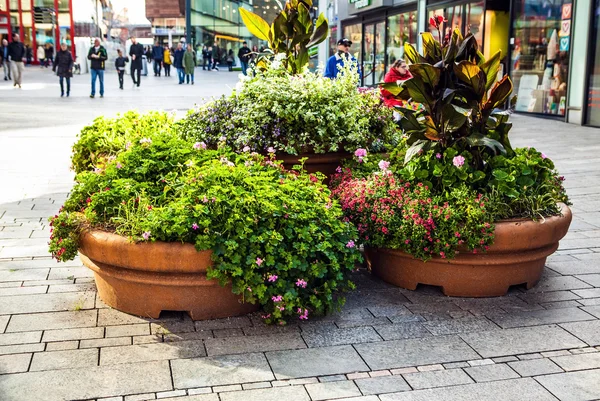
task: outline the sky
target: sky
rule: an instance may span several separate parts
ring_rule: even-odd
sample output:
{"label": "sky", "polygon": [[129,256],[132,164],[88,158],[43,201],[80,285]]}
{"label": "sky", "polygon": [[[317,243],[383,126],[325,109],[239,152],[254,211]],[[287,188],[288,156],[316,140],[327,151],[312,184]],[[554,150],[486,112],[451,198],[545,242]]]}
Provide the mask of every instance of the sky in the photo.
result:
{"label": "sky", "polygon": [[[124,8],[128,8],[128,15],[131,24],[147,24],[149,23],[145,16],[145,0],[111,0],[112,5],[115,12],[120,13]],[[73,2],[74,6],[73,11],[75,21],[90,21],[90,16],[95,15],[94,2],[89,0],[78,0]]]}

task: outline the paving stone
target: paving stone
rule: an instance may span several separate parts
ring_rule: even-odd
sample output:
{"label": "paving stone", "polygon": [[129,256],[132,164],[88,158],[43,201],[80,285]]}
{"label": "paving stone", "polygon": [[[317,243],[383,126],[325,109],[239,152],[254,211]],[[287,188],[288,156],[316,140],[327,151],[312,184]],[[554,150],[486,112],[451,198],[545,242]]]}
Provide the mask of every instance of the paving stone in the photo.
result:
{"label": "paving stone", "polygon": [[55,285],[72,284],[74,280],[68,280],[64,279],[62,280],[40,280],[24,281],[23,284],[24,287],[31,286],[48,286]]}
{"label": "paving stone", "polygon": [[368,309],[375,317],[384,317],[403,316],[412,315],[412,312],[405,307],[407,306],[401,305],[388,305],[386,306],[369,306]]}
{"label": "paving stone", "polygon": [[523,354],[517,355],[518,359],[521,360],[530,360],[539,359],[543,358],[541,354],[539,353],[532,353],[528,354]]}
{"label": "paving stone", "polygon": [[285,335],[255,336],[249,336],[222,338],[207,338],[205,341],[207,352],[209,356],[252,352],[260,352],[282,350],[306,348],[306,345],[299,334],[289,334]]}
{"label": "paving stone", "polygon": [[[321,382],[327,382],[342,381],[346,380],[346,376],[343,374],[339,374],[337,375],[332,375],[322,376],[318,378],[318,381]],[[293,379],[296,380],[304,380],[302,379]]]}
{"label": "paving stone", "polygon": [[585,275],[580,275],[574,276],[577,278],[595,287],[600,287],[600,274],[587,274]]}
{"label": "paving stone", "polygon": [[393,316],[389,317],[389,319],[392,323],[399,324],[407,323],[422,322],[426,321],[426,319],[420,315],[402,315],[400,316]]}
{"label": "paving stone", "polygon": [[5,330],[8,324],[10,317],[5,315],[4,316],[0,316],[0,333],[4,333]]}
{"label": "paving stone", "polygon": [[479,357],[472,349],[459,338],[455,336],[440,336],[438,337],[427,337],[419,339],[412,339],[392,341],[386,341],[381,343],[365,344],[359,344],[354,347],[372,370],[396,368],[451,362],[473,359]]}
{"label": "paving stone", "polygon": [[49,273],[50,269],[46,268],[41,269],[35,269],[13,270],[0,270],[0,282],[18,281],[35,280],[45,280]]}
{"label": "paving stone", "polygon": [[133,362],[151,361],[184,358],[190,358],[206,356],[204,345],[201,341],[182,341],[175,343],[162,343],[133,345],[110,347],[102,348],[100,352],[100,365],[109,365]]}
{"label": "paving stone", "polygon": [[[0,355],[0,374],[6,374],[13,373],[26,372],[28,369],[32,354],[28,353],[26,354]],[[0,389],[2,388],[0,383]]]}
{"label": "paving stone", "polygon": [[498,328],[496,325],[484,317],[468,317],[457,319],[432,321],[424,322],[423,326],[433,334],[436,335],[444,335],[468,332],[475,332],[493,330]]}
{"label": "paving stone", "polygon": [[220,400],[223,401],[283,401],[281,400],[290,401],[310,401],[310,397],[303,386],[286,386],[288,387],[283,387],[260,389],[250,390],[239,392],[232,392],[220,394]]}
{"label": "paving stone", "polygon": [[61,369],[94,367],[98,365],[98,350],[94,349],[87,349],[85,350],[70,350],[35,353],[32,360],[30,371],[40,371]]}
{"label": "paving stone", "polygon": [[595,319],[594,317],[578,308],[564,308],[562,309],[556,309],[529,311],[515,312],[507,314],[501,314],[494,316],[489,316],[490,319],[503,328],[508,328],[543,325],[545,324],[562,323]]}
{"label": "paving stone", "polygon": [[151,334],[163,334],[182,333],[195,332],[194,322],[191,320],[180,320],[178,321],[171,321],[155,323],[150,323],[150,328]]}
{"label": "paving stone", "polygon": [[351,381],[337,381],[339,382],[334,382],[311,384],[305,386],[308,393],[312,401],[319,401],[344,397],[362,396],[361,392],[355,384]]}
{"label": "paving stone", "polygon": [[600,353],[590,353],[575,355],[555,357],[550,359],[557,364],[565,371],[570,371],[590,369],[596,369],[600,368]]}
{"label": "paving stone", "polygon": [[219,401],[218,395],[216,394],[207,394],[203,395],[193,395],[182,397],[175,397],[163,398],[160,400],[165,401]]}
{"label": "paving stone", "polygon": [[511,368],[517,372],[520,376],[524,377],[535,376],[554,373],[560,373],[563,371],[554,363],[548,359],[538,359],[534,360],[529,360],[510,362],[508,364]]}
{"label": "paving stone", "polygon": [[142,394],[138,394],[126,396],[125,397],[124,401],[140,401],[155,400],[156,398],[155,394],[153,393],[146,393]]}
{"label": "paving stone", "polygon": [[24,344],[14,345],[0,346],[0,355],[15,354],[22,353],[39,352],[44,351],[45,347],[45,343],[35,343],[33,344]]}
{"label": "paving stone", "polygon": [[591,288],[590,285],[572,276],[559,276],[555,277],[548,277],[542,280],[533,288],[527,292],[538,293],[556,291],[570,290],[574,290],[586,288]]}
{"label": "paving stone", "polygon": [[348,328],[335,328],[304,333],[302,335],[308,347],[323,347],[341,345],[361,343],[381,341],[381,337],[377,333],[372,327],[352,327]]}
{"label": "paving stone", "polygon": [[450,302],[438,302],[436,303],[421,303],[407,304],[406,307],[412,312],[416,314],[432,313],[433,314],[441,313],[458,312],[463,310],[455,304]]}
{"label": "paving stone", "polygon": [[96,287],[94,283],[85,283],[83,284],[72,284],[54,285],[50,285],[48,289],[48,293],[52,293],[75,292],[96,291]]}
{"label": "paving stone", "polygon": [[547,358],[549,358],[561,356],[569,356],[572,354],[567,350],[561,350],[559,351],[555,351],[543,352],[541,353],[542,357]]}
{"label": "paving stone", "polygon": [[477,382],[484,382],[517,378],[520,376],[514,371],[506,364],[494,364],[492,365],[476,366],[464,369],[465,372],[470,376]]}
{"label": "paving stone", "polygon": [[212,393],[212,391],[211,387],[202,387],[204,388],[200,388],[188,389],[187,391],[189,395],[193,395],[206,394]]}
{"label": "paving stone", "polygon": [[519,359],[515,356],[505,356],[507,357],[503,357],[493,358],[493,362],[496,363],[503,363],[507,362],[518,361]]}
{"label": "paving stone", "polygon": [[70,277],[78,278],[85,277],[93,277],[93,272],[89,269],[82,266],[80,267],[58,268],[51,268],[50,272],[47,279],[66,279]]}
{"label": "paving stone", "polygon": [[460,334],[463,340],[485,358],[512,355],[523,353],[539,352],[580,347],[585,346],[583,342],[559,327],[554,325],[543,326],[509,329],[475,333],[466,333]]}
{"label": "paving stone", "polygon": [[377,396],[373,395],[369,396],[354,397],[346,398],[336,399],[336,401],[379,401],[379,399]]}
{"label": "paving stone", "polygon": [[272,369],[277,379],[283,379],[330,375],[351,373],[370,370],[352,346],[337,346],[333,347],[313,348],[299,350],[267,352],[266,355]]}
{"label": "paving stone", "polygon": [[173,390],[175,391],[160,392],[156,394],[156,399],[162,399],[171,397],[175,397],[184,396],[188,393],[184,390]]}
{"label": "paving stone", "polygon": [[45,351],[54,351],[71,350],[78,349],[79,345],[79,341],[75,340],[71,341],[51,342],[46,344]]}
{"label": "paving stone", "polygon": [[594,320],[596,321],[591,321],[560,324],[563,328],[585,342],[590,346],[595,346],[600,345],[600,320]]}
{"label": "paving stone", "polygon": [[392,373],[388,370],[377,370],[379,371],[375,371],[369,372],[370,377],[376,378],[374,377],[390,376],[391,374]]}
{"label": "paving stone", "polygon": [[42,294],[47,292],[47,286],[39,286],[31,287],[20,286],[16,287],[0,288],[0,296],[24,295],[35,294]]}
{"label": "paving stone", "polygon": [[574,293],[582,298],[596,298],[600,297],[600,288],[588,288],[590,289],[574,290],[573,291]]}
{"label": "paving stone", "polygon": [[267,381],[275,379],[265,356],[261,353],[249,353],[251,354],[232,355],[228,355],[204,358],[184,359],[178,359],[171,361],[173,381],[176,389],[180,389],[184,388],[247,383]]}
{"label": "paving stone", "polygon": [[226,392],[233,391],[241,391],[243,387],[239,384],[234,384],[234,385],[214,386],[213,388],[213,392],[216,393]]}
{"label": "paving stone", "polygon": [[257,383],[253,383],[243,384],[242,386],[244,390],[248,390],[265,388],[269,388],[271,387],[271,383],[269,382],[259,382]]}
{"label": "paving stone", "polygon": [[117,326],[106,326],[106,337],[116,337],[131,336],[150,335],[150,329],[148,323],[142,323],[138,324],[133,324]]}
{"label": "paving stone", "polygon": [[531,293],[519,294],[518,297],[529,303],[535,304],[538,303],[556,302],[574,300],[580,299],[579,296],[570,291],[552,291],[554,292],[536,293]]}
{"label": "paving stone", "polygon": [[87,339],[102,338],[104,335],[104,327],[93,327],[91,328],[81,328],[58,330],[50,330],[44,331],[42,342],[63,341],[82,339]]}
{"label": "paving stone", "polygon": [[107,398],[101,398],[96,401],[123,401],[123,397],[111,397]]}
{"label": "paving stone", "polygon": [[541,303],[540,305],[546,309],[554,309],[569,308],[573,308],[580,307],[582,304],[577,301],[571,300],[573,301],[562,301],[546,303]]}
{"label": "paving stone", "polygon": [[574,355],[579,354],[585,353],[598,352],[598,351],[596,348],[592,347],[588,347],[586,348],[577,348],[569,350],[570,353]]}
{"label": "paving stone", "polygon": [[469,361],[466,362],[470,365],[468,366],[479,366],[490,365],[494,364],[494,361],[491,359],[488,358],[484,359],[480,359]]}
{"label": "paving stone", "polygon": [[600,305],[595,305],[597,306],[587,306],[582,308],[584,311],[590,314],[599,319],[600,319]]}
{"label": "paving stone", "polygon": [[244,335],[244,331],[240,328],[228,328],[224,329],[218,329],[211,331],[213,332],[213,336],[217,338],[239,337],[245,336]]}
{"label": "paving stone", "polygon": [[158,361],[132,364],[126,364],[107,367],[102,366],[83,369],[52,370],[41,372],[32,372],[0,376],[0,392],[3,396],[3,401],[22,401],[26,400],[47,401],[82,399],[89,399],[147,392],[155,392],[172,390],[172,386],[168,361]]}
{"label": "paving stone", "polygon": [[465,372],[460,369],[452,369],[450,370],[442,370],[423,372],[404,374],[403,376],[414,390],[431,388],[450,386],[473,383],[473,381]]}
{"label": "paving stone", "polygon": [[365,372],[360,372],[356,373],[351,373],[346,375],[348,380],[353,380],[366,378],[370,378],[370,377],[369,373]]}
{"label": "paving stone", "polygon": [[[320,379],[315,377],[309,377],[307,378],[303,378],[287,380],[288,385],[302,385],[307,384],[318,383]],[[321,382],[323,382],[327,380],[321,380]],[[323,377],[319,378],[321,379],[325,378]],[[332,376],[328,376],[326,377],[330,377]],[[346,378],[342,379],[345,380],[345,379]]]}
{"label": "paving stone", "polygon": [[593,306],[600,305],[600,298],[590,298],[588,299],[579,299],[577,302],[585,306]]}
{"label": "paving stone", "polygon": [[[245,336],[265,335],[286,334],[299,333],[300,331],[300,327],[293,325],[279,326],[271,325],[267,325],[261,322],[259,326],[246,327],[242,328]],[[210,332],[209,330],[204,332]]]}
{"label": "paving stone", "polygon": [[253,326],[251,322],[247,317],[241,316],[243,317],[234,317],[222,319],[209,320],[199,321],[194,322],[196,330],[213,330],[233,328],[241,328]]}
{"label": "paving stone", "polygon": [[113,338],[105,338],[93,339],[81,340],[79,348],[92,348],[109,347],[118,346],[131,345],[132,343],[131,337],[115,337]]}
{"label": "paving stone", "polygon": [[355,380],[356,385],[358,386],[363,395],[370,395],[387,393],[405,391],[410,391],[411,389],[407,382],[401,376],[397,375],[395,376],[388,376],[372,378],[368,378]]}
{"label": "paving stone", "polygon": [[454,386],[420,390],[409,392],[387,394],[379,396],[381,401],[472,401],[491,400],[514,401],[522,401],[525,399],[528,401],[556,401],[556,399],[543,387],[530,378],[516,379],[493,382],[460,385]]}
{"label": "paving stone", "polygon": [[594,400],[600,398],[600,386],[597,384],[600,383],[600,368],[594,370],[590,370],[557,374],[536,377],[536,380],[540,383],[553,394],[562,401],[577,401]]}
{"label": "paving stone", "polygon": [[41,331],[30,331],[32,332],[12,333],[0,334],[0,346],[9,345],[22,344],[33,343],[37,343],[41,341],[42,333]]}
{"label": "paving stone", "polygon": [[139,317],[127,314],[114,309],[100,309],[98,312],[98,326],[105,326],[124,325],[140,323],[147,323],[149,319]]}
{"label": "paving stone", "polygon": [[431,336],[431,334],[420,322],[410,322],[406,323],[399,323],[384,325],[373,326],[378,334],[385,340],[396,340]]}
{"label": "paving stone", "polygon": [[415,367],[409,367],[405,368],[392,369],[389,371],[393,374],[391,375],[399,375],[403,374],[414,373],[418,372],[417,368]]}
{"label": "paving stone", "polygon": [[454,362],[450,363],[447,363],[443,364],[444,369],[451,369],[462,368],[472,366],[468,364],[470,363],[464,362]]}
{"label": "paving stone", "polygon": [[[161,335],[146,335],[144,336],[134,336],[132,337],[133,341],[133,345],[144,344],[163,342],[163,336]],[[164,338],[165,342],[169,342],[178,341],[179,339],[177,338],[173,339],[169,336]]]}
{"label": "paving stone", "polygon": [[83,310],[81,311],[44,313],[40,313],[20,315],[13,315],[5,332],[18,332],[36,330],[65,329],[83,327],[96,327],[97,310]]}

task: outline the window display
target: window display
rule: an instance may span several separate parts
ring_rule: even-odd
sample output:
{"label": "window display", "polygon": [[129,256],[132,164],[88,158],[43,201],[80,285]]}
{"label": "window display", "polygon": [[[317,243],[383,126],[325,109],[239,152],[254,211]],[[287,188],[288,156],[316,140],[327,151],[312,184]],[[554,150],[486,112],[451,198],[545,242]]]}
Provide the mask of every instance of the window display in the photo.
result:
{"label": "window display", "polygon": [[404,54],[404,43],[409,43],[416,46],[418,37],[417,26],[417,15],[416,11],[403,13],[389,16],[387,26],[387,63],[386,72],[397,59],[403,58]]}

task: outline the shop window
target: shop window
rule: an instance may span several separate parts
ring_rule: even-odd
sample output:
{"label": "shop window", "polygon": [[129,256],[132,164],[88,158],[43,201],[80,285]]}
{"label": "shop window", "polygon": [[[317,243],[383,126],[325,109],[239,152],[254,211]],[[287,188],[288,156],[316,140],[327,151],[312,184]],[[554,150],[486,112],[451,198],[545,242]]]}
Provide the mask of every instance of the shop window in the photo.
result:
{"label": "shop window", "polygon": [[[453,5],[443,8],[429,9],[428,19],[435,15],[440,16],[444,16],[448,21],[442,24],[441,29],[441,36],[442,40],[450,36],[452,31],[457,27],[465,37],[469,32],[474,35],[479,45],[482,46],[484,40],[483,36],[484,16],[484,1],[477,1],[459,5]],[[429,30],[437,40],[440,36],[440,32],[434,27],[429,24]]]}
{"label": "shop window", "polygon": [[387,26],[387,65],[386,70],[389,70],[389,66],[393,64],[396,60],[404,57],[404,44],[409,43],[416,46],[418,36],[417,27],[417,15],[415,11],[393,15],[388,17]]}
{"label": "shop window", "polygon": [[559,0],[542,2],[531,0],[515,0],[514,5],[514,17],[512,21],[513,31],[513,39],[511,57],[511,75],[518,98],[516,107],[517,111],[559,115],[564,115],[565,110],[569,65],[569,58],[572,2]]}
{"label": "shop window", "polygon": [[353,43],[350,49],[350,53],[360,62],[361,58],[362,42],[362,24],[355,24],[353,25],[348,25],[343,28],[343,38],[350,39]]}
{"label": "shop window", "polygon": [[[600,13],[596,13],[594,18],[593,35],[593,56],[592,63],[589,69],[590,72],[587,99],[587,114],[586,123],[595,126],[600,127]],[[600,10],[600,0],[596,0],[596,10]]]}

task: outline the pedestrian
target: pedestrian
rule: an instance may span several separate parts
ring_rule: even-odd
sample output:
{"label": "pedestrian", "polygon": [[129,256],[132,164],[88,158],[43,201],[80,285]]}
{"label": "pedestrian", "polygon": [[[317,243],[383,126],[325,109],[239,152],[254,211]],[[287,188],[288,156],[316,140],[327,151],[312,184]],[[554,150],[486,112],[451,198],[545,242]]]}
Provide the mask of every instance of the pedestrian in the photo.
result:
{"label": "pedestrian", "polygon": [[166,77],[170,77],[170,71],[172,62],[171,59],[171,53],[169,48],[166,44],[164,47],[163,56],[163,62],[165,75]]}
{"label": "pedestrian", "polygon": [[88,54],[88,58],[91,62],[91,91],[90,98],[94,98],[96,90],[96,79],[99,79],[100,91],[100,97],[102,98],[104,94],[104,79],[105,61],[108,59],[106,50],[100,43],[100,39],[95,37],[94,43],[94,47],[90,48]]}
{"label": "pedestrian", "polygon": [[207,49],[207,55],[208,65],[207,70],[210,71],[211,71],[212,65],[212,46],[209,46]]}
{"label": "pedestrian", "polygon": [[[389,71],[384,78],[384,82],[387,83],[395,82],[398,84],[411,78],[412,78],[412,74],[409,71],[408,66],[403,59],[397,59],[392,65]],[[390,92],[382,88],[381,92],[384,102],[388,107],[403,106],[407,103],[398,99]]]}
{"label": "pedestrian", "polygon": [[74,61],[71,53],[68,49],[67,44],[63,42],[59,51],[57,52],[56,57],[53,63],[53,72],[56,72],[59,77],[60,86],[61,90],[61,96],[62,98],[65,94],[63,81],[66,80],[66,96],[69,97],[70,95],[70,79],[73,75],[72,72]]}
{"label": "pedestrian", "polygon": [[32,49],[30,45],[28,43],[26,46],[26,61],[27,65],[31,65],[31,64],[33,57]]}
{"label": "pedestrian", "polygon": [[255,44],[252,48],[252,50],[250,58],[250,63],[254,65],[255,65],[258,57],[259,51],[258,47]]}
{"label": "pedestrian", "polygon": [[228,50],[226,61],[228,65],[228,69],[230,72],[233,71],[233,66],[235,59],[233,49],[229,49],[229,52]]}
{"label": "pedestrian", "polygon": [[142,62],[142,58],[144,54],[144,50],[142,45],[138,43],[136,38],[132,36],[131,39],[132,44],[130,47],[129,56],[131,56],[131,74],[134,85],[140,86],[141,78]]}
{"label": "pedestrian", "polygon": [[185,52],[183,49],[182,42],[178,43],[177,48],[174,53],[174,60],[173,64],[176,69],[178,74],[179,84],[183,84],[184,83],[185,73],[183,62],[183,60]]}
{"label": "pedestrian", "polygon": [[12,70],[13,86],[21,88],[22,80],[22,74],[24,70],[24,60],[26,56],[26,51],[24,45],[20,41],[20,36],[17,34],[13,34],[13,38],[12,42],[8,46],[8,56]]}
{"label": "pedestrian", "polygon": [[38,61],[40,64],[41,68],[43,68],[45,64],[45,51],[43,46],[41,45],[39,45],[36,52],[37,57]]}
{"label": "pedestrian", "polygon": [[207,69],[207,62],[208,64],[208,69],[210,69],[210,62],[211,54],[208,49],[206,45],[204,45],[202,49],[202,69],[205,70]]}
{"label": "pedestrian", "polygon": [[212,60],[213,62],[211,70],[215,70],[216,68],[217,72],[219,69],[217,65],[220,61],[220,49],[216,41],[214,44],[212,48]]}
{"label": "pedestrian", "polygon": [[183,61],[183,66],[185,71],[186,83],[189,84],[191,78],[191,84],[194,85],[194,71],[196,64],[196,56],[191,44],[187,44],[187,49],[184,54]]}
{"label": "pedestrian", "polygon": [[163,46],[160,45],[158,40],[156,40],[154,45],[152,49],[152,57],[154,64],[154,75],[160,77],[161,75],[161,68],[163,63],[164,51]]}
{"label": "pedestrian", "polygon": [[337,45],[338,45],[338,49],[337,53],[330,57],[327,62],[325,71],[324,76],[332,79],[336,78],[341,68],[348,62],[356,64],[359,77],[361,73],[357,61],[349,52],[350,47],[353,43],[348,39],[345,38],[338,40]]}
{"label": "pedestrian", "polygon": [[8,41],[5,39],[2,40],[2,45],[0,48],[0,58],[4,73],[4,79],[5,81],[12,80],[11,73],[11,64],[9,58],[9,50]]}
{"label": "pedestrian", "polygon": [[240,60],[243,75],[247,75],[247,70],[251,55],[250,54],[251,52],[247,45],[247,41],[243,41],[243,45],[238,51],[238,57]]}
{"label": "pedestrian", "polygon": [[118,73],[119,85],[120,89],[123,90],[125,69],[126,69],[126,63],[128,63],[130,59],[126,56],[124,57],[121,49],[117,49],[118,55],[118,56],[115,61],[115,67]]}
{"label": "pedestrian", "polygon": [[45,67],[48,68],[53,59],[54,55],[54,50],[53,46],[49,43],[46,44],[45,53]]}

